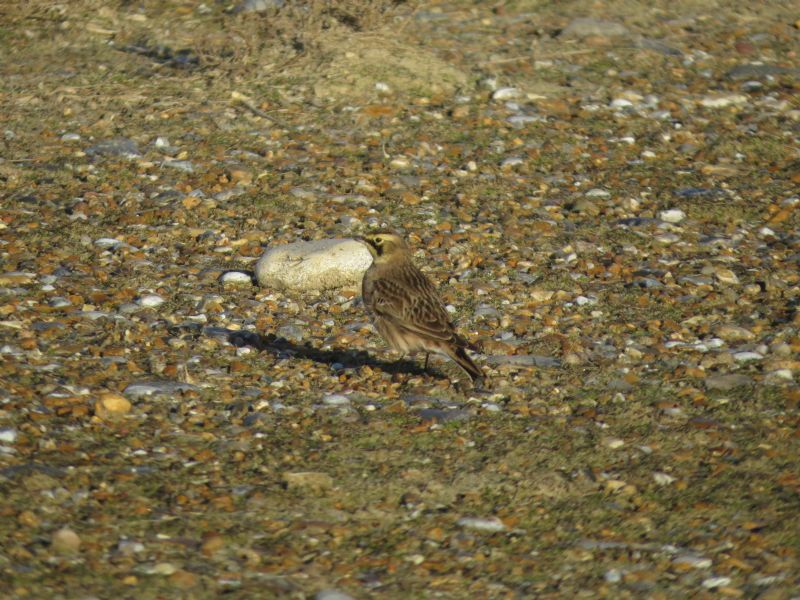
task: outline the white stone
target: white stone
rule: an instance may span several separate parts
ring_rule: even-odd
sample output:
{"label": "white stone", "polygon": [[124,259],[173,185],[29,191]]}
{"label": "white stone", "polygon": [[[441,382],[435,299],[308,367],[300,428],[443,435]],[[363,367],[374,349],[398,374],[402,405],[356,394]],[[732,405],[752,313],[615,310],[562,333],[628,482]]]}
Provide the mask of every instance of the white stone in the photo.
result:
{"label": "white stone", "polygon": [[222,274],[221,281],[224,283],[252,283],[252,277],[247,273],[239,271],[230,271]]}
{"label": "white stone", "polygon": [[469,518],[465,517],[458,520],[458,524],[463,527],[476,530],[494,532],[504,531],[506,528],[505,524],[497,518],[488,519],[474,518]]}
{"label": "white stone", "polygon": [[738,284],[739,280],[735,273],[729,269],[718,269],[714,274],[715,278],[721,283],[728,284]]}
{"label": "white stone", "polygon": [[764,383],[770,385],[780,385],[786,383],[790,383],[794,381],[793,372],[789,369],[777,369],[777,370],[769,372],[764,379]]}
{"label": "white stone", "polygon": [[113,238],[100,238],[96,240],[95,239],[94,244],[101,248],[112,248],[122,244],[120,240]]}
{"label": "white stone", "polygon": [[350,404],[350,400],[347,396],[340,394],[326,394],[322,399],[323,404],[330,406],[342,406]]}
{"label": "white stone", "polygon": [[256,278],[260,286],[265,287],[303,291],[330,289],[360,284],[364,273],[371,263],[371,256],[364,245],[352,239],[328,239],[308,242],[298,242],[271,248],[260,258],[255,267]]}
{"label": "white stone", "polygon": [[610,108],[621,109],[628,108],[633,106],[633,102],[627,99],[623,98],[617,98],[612,100],[610,104]]}
{"label": "white stone", "polygon": [[759,360],[764,359],[762,355],[756,352],[748,351],[741,351],[733,354],[733,358],[738,362],[746,362],[754,360]]}
{"label": "white stone", "polygon": [[501,167],[508,168],[521,165],[525,162],[521,157],[513,156],[515,157],[511,157],[504,159],[501,163]]}
{"label": "white stone", "polygon": [[622,573],[617,569],[610,569],[605,573],[604,578],[608,583],[619,583],[622,579]]}
{"label": "white stone", "polygon": [[785,208],[792,208],[800,204],[800,196],[793,196],[786,199],[781,202],[781,206]]}
{"label": "white stone", "polygon": [[0,442],[7,443],[14,443],[17,438],[17,431],[13,429],[4,429],[0,431]]}
{"label": "white stone", "polygon": [[149,574],[153,574],[167,576],[174,574],[178,569],[176,566],[171,563],[167,562],[163,562],[155,565],[149,570]]}
{"label": "white stone", "polygon": [[623,24],[612,21],[608,21],[589,17],[579,17],[572,20],[562,31],[559,35],[560,37],[575,38],[583,38],[595,36],[604,37],[610,37],[627,36],[630,32]]}
{"label": "white stone", "polygon": [[719,577],[712,577],[707,579],[702,582],[703,587],[710,589],[714,589],[720,587],[728,586],[732,580],[728,577],[721,576]]}
{"label": "white stone", "polygon": [[679,564],[688,566],[697,569],[706,569],[711,568],[713,562],[709,559],[704,557],[692,555],[682,555],[673,559],[673,564]]}
{"label": "white stone", "polygon": [[743,105],[748,103],[748,97],[741,94],[720,94],[722,95],[707,96],[700,100],[701,105],[708,108],[723,108],[734,105]]}
{"label": "white stone", "polygon": [[502,87],[493,92],[492,99],[496,101],[500,101],[507,100],[520,97],[521,93],[519,89],[512,87]]}
{"label": "white stone", "polygon": [[665,245],[670,245],[680,241],[680,237],[674,234],[670,233],[666,233],[664,234],[658,235],[654,238],[656,242]]}
{"label": "white stone", "polygon": [[135,554],[140,553],[145,551],[145,546],[140,542],[125,540],[121,540],[116,548],[118,552],[125,556],[131,556]]}
{"label": "white stone", "polygon": [[314,596],[314,600],[355,600],[352,596],[340,591],[332,589],[327,589],[319,592]]}
{"label": "white stone", "polygon": [[659,485],[663,486],[668,485],[672,483],[676,480],[675,477],[663,472],[654,472],[653,477],[654,481]]}
{"label": "white stone", "polygon": [[514,115],[507,118],[506,121],[516,126],[522,126],[531,123],[536,122],[540,122],[543,120],[541,116],[527,115]]}
{"label": "white stone", "polygon": [[138,304],[143,307],[157,307],[165,302],[164,298],[156,294],[149,294],[139,298]]}
{"label": "white stone", "polygon": [[682,222],[686,217],[686,213],[679,209],[670,209],[659,212],[659,218],[664,222],[676,224]]}
{"label": "white stone", "polygon": [[398,156],[390,161],[390,167],[397,169],[405,169],[409,167],[411,163],[407,157],[402,156]]}

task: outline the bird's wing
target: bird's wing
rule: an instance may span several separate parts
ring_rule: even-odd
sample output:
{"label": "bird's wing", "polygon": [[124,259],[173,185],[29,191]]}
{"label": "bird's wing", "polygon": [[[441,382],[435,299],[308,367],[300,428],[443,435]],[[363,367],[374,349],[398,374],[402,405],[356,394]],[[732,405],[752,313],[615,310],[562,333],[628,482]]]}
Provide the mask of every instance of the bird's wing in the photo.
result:
{"label": "bird's wing", "polygon": [[410,291],[404,286],[389,279],[382,279],[375,282],[372,292],[372,307],[377,316],[384,318],[402,328],[434,340],[451,341],[457,337],[448,316],[431,283],[420,272],[414,279],[414,290]]}

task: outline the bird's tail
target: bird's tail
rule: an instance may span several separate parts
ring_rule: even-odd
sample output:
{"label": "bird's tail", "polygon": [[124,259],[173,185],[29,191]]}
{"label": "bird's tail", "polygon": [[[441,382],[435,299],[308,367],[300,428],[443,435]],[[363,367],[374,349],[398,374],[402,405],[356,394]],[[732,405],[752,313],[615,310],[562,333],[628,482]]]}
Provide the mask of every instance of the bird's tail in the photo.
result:
{"label": "bird's tail", "polygon": [[469,375],[473,383],[477,385],[482,382],[484,376],[483,372],[468,355],[463,347],[459,346],[454,346],[448,354],[451,358]]}

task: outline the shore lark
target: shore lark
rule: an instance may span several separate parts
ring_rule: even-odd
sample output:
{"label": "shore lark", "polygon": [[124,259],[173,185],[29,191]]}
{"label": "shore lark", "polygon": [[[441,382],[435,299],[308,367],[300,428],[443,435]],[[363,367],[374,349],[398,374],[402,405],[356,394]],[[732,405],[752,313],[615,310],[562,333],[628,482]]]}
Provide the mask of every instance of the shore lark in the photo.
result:
{"label": "shore lark", "polygon": [[444,354],[457,363],[470,377],[473,383],[479,385],[483,378],[483,373],[466,352],[467,341],[456,332],[432,283],[412,262],[409,247],[399,235],[390,231],[379,231],[355,239],[366,245],[374,261],[364,275],[362,287],[362,294],[365,305],[372,314],[375,327],[391,348],[402,353],[411,353],[422,350],[426,353],[425,368],[431,352]]}

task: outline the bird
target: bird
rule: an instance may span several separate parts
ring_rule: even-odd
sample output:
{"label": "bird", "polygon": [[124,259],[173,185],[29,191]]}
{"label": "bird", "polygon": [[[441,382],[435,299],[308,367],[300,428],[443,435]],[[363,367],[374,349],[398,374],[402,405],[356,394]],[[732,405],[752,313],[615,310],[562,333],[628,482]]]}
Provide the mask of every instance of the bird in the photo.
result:
{"label": "bird", "polygon": [[374,326],[391,348],[404,354],[422,351],[426,352],[425,365],[426,370],[430,353],[438,353],[449,357],[467,373],[475,387],[482,385],[484,374],[467,353],[468,341],[457,333],[433,284],[412,261],[410,248],[401,236],[391,230],[381,230],[353,238],[366,246],[372,257],[372,263],[363,276],[362,295],[365,306],[372,315]]}

